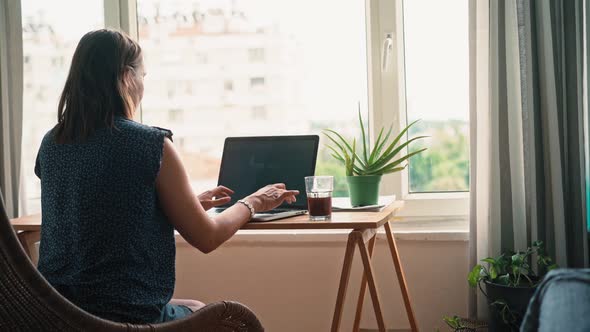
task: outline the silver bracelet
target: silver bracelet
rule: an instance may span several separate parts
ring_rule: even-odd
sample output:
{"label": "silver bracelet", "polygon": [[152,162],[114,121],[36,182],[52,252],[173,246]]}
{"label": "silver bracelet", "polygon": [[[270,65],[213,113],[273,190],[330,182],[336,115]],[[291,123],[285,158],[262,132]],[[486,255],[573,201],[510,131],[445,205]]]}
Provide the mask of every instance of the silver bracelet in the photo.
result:
{"label": "silver bracelet", "polygon": [[240,203],[245,205],[250,211],[250,219],[252,219],[256,213],[254,208],[251,203],[242,199],[240,200],[238,200],[237,203]]}

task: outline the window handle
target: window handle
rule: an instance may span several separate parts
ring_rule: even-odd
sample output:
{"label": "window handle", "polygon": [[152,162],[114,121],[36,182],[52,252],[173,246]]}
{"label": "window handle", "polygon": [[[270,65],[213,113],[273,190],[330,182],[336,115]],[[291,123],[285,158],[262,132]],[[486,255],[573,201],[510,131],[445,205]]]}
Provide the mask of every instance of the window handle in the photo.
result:
{"label": "window handle", "polygon": [[387,33],[384,40],[383,44],[382,63],[382,72],[386,72],[388,70],[392,49],[393,51],[393,40],[392,33]]}

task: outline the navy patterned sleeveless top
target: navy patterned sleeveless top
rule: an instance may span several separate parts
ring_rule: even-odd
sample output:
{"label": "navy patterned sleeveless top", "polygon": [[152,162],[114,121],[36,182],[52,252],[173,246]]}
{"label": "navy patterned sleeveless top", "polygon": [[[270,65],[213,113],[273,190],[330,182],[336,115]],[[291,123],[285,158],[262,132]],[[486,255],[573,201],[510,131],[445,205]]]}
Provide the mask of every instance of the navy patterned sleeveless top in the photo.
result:
{"label": "navy patterned sleeveless top", "polygon": [[175,281],[175,251],[174,230],[159,206],[155,183],[162,157],[164,138],[173,136],[170,131],[155,127],[150,127],[117,116],[114,128],[100,128],[83,143],[57,144],[51,130],[44,136],[36,161],[35,173],[41,180],[42,208],[42,226],[38,269],[54,288],[73,303],[96,316],[118,322],[141,323],[158,322],[162,310],[172,297]]}

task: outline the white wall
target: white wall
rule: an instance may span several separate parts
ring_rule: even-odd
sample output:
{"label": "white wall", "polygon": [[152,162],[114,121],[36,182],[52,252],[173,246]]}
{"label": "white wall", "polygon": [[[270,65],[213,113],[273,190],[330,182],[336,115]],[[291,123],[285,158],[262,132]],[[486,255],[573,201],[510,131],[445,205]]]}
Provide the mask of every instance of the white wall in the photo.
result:
{"label": "white wall", "polygon": [[[227,243],[212,253],[205,255],[194,249],[177,237],[177,280],[175,298],[195,298],[206,303],[224,299],[239,301],[250,307],[261,320],[267,331],[328,331],[331,323],[346,241],[346,234],[325,234],[317,235],[296,233],[279,235],[239,233]],[[442,315],[467,315],[467,297],[468,245],[466,233],[453,232],[444,234],[418,233],[395,235],[419,326],[422,331],[445,330]],[[409,329],[398,284],[384,234],[379,234],[373,261],[386,322],[389,329]],[[341,330],[346,331],[351,329],[360,280],[360,255],[356,250]],[[369,295],[367,291],[361,328],[377,328]]]}

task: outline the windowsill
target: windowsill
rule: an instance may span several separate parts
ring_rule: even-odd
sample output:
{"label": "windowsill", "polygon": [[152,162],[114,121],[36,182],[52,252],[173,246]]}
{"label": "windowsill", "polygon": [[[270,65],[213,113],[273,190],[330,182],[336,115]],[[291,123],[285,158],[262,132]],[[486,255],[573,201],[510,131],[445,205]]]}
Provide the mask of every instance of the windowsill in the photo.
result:
{"label": "windowsill", "polygon": [[[455,217],[433,218],[412,218],[411,220],[400,218],[392,223],[395,238],[400,241],[448,241],[465,242],[469,240],[469,232],[468,219],[465,215]],[[223,246],[242,245],[263,245],[285,243],[314,243],[318,244],[327,243],[345,243],[350,230],[240,230]],[[180,246],[188,246],[188,243],[176,232],[176,243]],[[385,240],[386,236],[384,230],[380,229],[378,232],[378,240]]]}
{"label": "windowsill", "polygon": [[469,213],[469,193],[424,193],[422,194],[408,194],[403,196],[402,199],[405,203],[404,208],[399,211],[398,216],[405,218],[411,218],[412,222],[416,220],[425,220],[456,219],[466,220]]}

